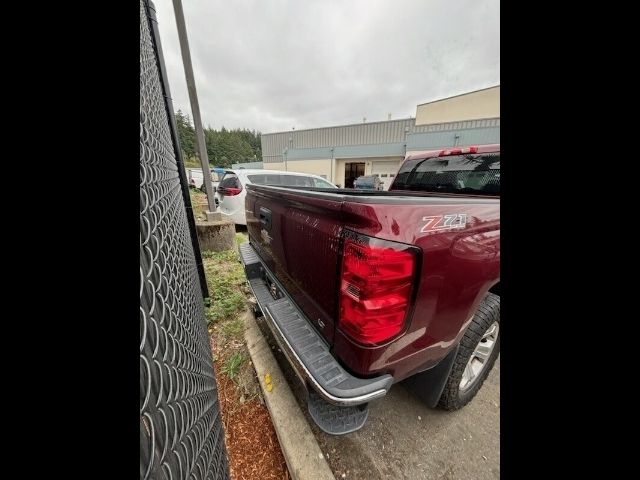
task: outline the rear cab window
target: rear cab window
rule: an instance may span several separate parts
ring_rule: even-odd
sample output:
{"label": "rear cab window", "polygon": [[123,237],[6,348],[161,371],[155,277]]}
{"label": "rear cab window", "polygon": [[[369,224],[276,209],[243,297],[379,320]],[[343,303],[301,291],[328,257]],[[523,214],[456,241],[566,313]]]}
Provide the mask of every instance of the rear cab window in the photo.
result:
{"label": "rear cab window", "polygon": [[444,193],[496,196],[500,196],[500,152],[436,157],[424,159],[415,159],[404,162],[392,184],[390,190],[403,190]]}

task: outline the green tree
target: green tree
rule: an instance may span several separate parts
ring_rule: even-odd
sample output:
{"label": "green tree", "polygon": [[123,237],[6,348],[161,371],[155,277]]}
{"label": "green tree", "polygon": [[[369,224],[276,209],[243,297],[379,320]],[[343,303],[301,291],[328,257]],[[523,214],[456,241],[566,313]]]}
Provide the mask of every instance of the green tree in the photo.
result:
{"label": "green tree", "polygon": [[250,162],[256,160],[261,160],[261,149],[259,143],[259,137],[253,132],[243,129],[239,129],[229,130],[223,127],[218,131],[209,127],[205,131],[205,140],[210,163],[215,166],[228,167],[233,163],[239,163]]}
{"label": "green tree", "polygon": [[185,160],[196,157],[196,149],[195,130],[191,123],[191,119],[180,110],[179,109],[175,115],[178,135],[181,149]]}
{"label": "green tree", "polygon": [[[223,125],[219,131],[209,127],[204,130],[205,140],[209,161],[212,166],[230,167],[232,163],[242,163],[262,160],[261,145],[261,133],[254,130],[240,129],[227,130]],[[184,159],[188,160],[197,158],[196,140],[195,131],[189,116],[178,110],[175,115],[179,139]]]}
{"label": "green tree", "polygon": [[239,130],[239,129],[234,131],[248,144],[251,146],[252,152],[252,157],[255,157],[256,161],[262,161],[261,146],[261,136],[260,132],[256,132],[255,130],[251,131],[245,129]]}

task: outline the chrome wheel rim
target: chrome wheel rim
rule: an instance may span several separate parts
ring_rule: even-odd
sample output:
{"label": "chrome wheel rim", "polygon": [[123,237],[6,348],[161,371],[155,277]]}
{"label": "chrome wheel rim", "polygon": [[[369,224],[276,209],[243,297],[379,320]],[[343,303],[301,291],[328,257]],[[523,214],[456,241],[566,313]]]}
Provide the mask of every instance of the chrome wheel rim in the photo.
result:
{"label": "chrome wheel rim", "polygon": [[461,391],[468,390],[480,376],[484,370],[495,346],[498,337],[499,329],[499,322],[494,322],[487,330],[473,352],[463,372],[462,378],[459,387]]}

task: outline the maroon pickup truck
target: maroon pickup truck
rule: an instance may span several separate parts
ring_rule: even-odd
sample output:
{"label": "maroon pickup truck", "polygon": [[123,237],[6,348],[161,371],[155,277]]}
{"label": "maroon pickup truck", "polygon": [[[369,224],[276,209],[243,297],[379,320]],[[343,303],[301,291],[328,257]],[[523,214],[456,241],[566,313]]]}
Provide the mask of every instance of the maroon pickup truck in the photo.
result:
{"label": "maroon pickup truck", "polygon": [[330,434],[343,434],[359,429],[367,419],[369,402],[385,395],[393,384],[401,381],[427,405],[452,410],[462,407],[475,396],[499,355],[500,293],[500,145],[470,147],[408,154],[388,191],[262,186],[247,186],[246,208],[249,242],[240,248],[247,278],[257,300],[257,308],[298,376],[307,385],[309,412],[319,427]]}

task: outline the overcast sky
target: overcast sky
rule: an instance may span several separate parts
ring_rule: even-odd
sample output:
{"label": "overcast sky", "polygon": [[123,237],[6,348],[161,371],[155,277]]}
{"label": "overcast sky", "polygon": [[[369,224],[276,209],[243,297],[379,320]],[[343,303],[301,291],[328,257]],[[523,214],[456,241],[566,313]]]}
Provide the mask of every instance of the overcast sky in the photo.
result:
{"label": "overcast sky", "polygon": [[[394,119],[413,117],[418,104],[500,83],[499,0],[182,0],[186,21],[202,117],[204,126],[255,129],[264,133],[362,122],[364,116],[368,122],[386,120],[390,112]],[[175,110],[191,113],[180,52],[172,0],[154,0]]]}

